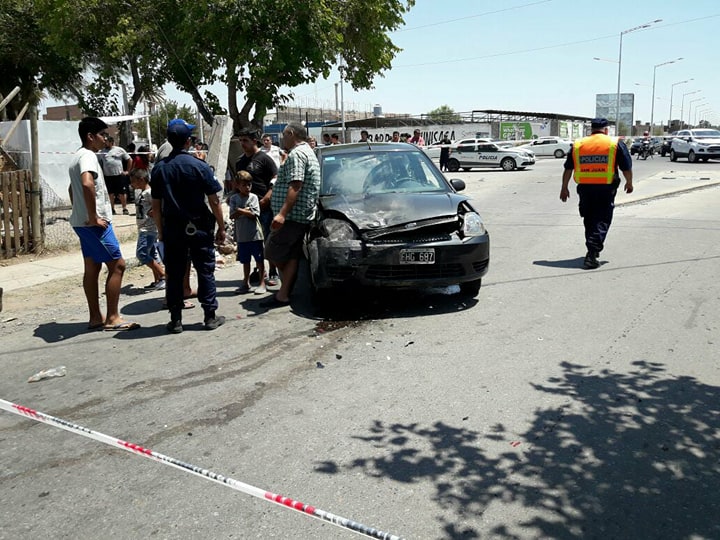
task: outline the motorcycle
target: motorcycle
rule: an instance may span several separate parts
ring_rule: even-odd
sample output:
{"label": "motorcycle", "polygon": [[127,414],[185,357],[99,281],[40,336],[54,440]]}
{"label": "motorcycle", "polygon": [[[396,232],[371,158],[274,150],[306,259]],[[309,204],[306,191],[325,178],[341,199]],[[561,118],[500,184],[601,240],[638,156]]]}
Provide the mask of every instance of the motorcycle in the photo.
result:
{"label": "motorcycle", "polygon": [[646,160],[648,157],[652,157],[654,154],[654,149],[649,139],[647,139],[642,141],[640,149],[638,152],[638,159]]}

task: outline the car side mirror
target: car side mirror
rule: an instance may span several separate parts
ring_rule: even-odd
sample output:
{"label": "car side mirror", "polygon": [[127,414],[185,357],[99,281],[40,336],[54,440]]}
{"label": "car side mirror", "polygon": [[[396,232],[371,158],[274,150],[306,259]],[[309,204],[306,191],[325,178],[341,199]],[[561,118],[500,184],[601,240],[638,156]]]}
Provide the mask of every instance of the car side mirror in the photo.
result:
{"label": "car side mirror", "polygon": [[465,182],[461,179],[452,179],[451,178],[450,183],[454,189],[458,192],[464,190],[466,186]]}
{"label": "car side mirror", "polygon": [[688,142],[692,142],[693,138],[691,137],[687,137],[686,140]]}

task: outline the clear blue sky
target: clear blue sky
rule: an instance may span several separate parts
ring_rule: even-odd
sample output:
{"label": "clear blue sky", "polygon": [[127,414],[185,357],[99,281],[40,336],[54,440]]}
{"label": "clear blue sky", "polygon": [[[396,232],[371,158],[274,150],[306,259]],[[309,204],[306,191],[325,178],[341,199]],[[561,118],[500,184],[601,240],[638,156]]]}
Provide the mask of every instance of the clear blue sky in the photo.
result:
{"label": "clear blue sky", "polygon": [[[376,79],[375,89],[355,93],[348,84],[343,85],[346,108],[371,111],[376,103],[387,113],[421,114],[445,104],[459,112],[483,109],[552,112],[594,116],[595,94],[617,92],[617,63],[621,32],[657,19],[663,19],[649,28],[623,35],[621,93],[635,93],[635,120],[650,121],[653,66],[681,57],[682,61],[656,68],[655,104],[654,113],[655,123],[666,122],[670,111],[671,86],[676,82],[695,79],[673,87],[673,118],[679,118],[684,93],[701,91],[684,97],[684,115],[686,119],[690,105],[694,122],[695,111],[710,107],[709,120],[720,124],[720,3],[716,0],[651,0],[647,1],[609,0],[602,2],[578,0],[417,0],[402,29],[392,34],[393,42],[403,49],[394,60],[392,69]],[[294,89],[297,103],[305,107],[321,106],[334,109],[336,73],[329,79]],[[190,96],[166,87],[167,98],[192,105]],[[226,107],[226,96],[221,87],[214,86],[222,103]],[[594,56],[610,61],[594,61]]]}
{"label": "clear blue sky", "polygon": [[[406,27],[392,35],[393,41],[404,50],[394,59],[392,70],[377,80],[373,90],[354,93],[345,85],[345,101],[364,109],[380,103],[384,112],[424,113],[445,104],[457,111],[484,109],[554,112],[594,116],[595,93],[616,93],[620,33],[653,20],[663,19],[647,29],[623,35],[621,92],[636,94],[636,119],[650,120],[653,66],[680,57],[685,59],[656,69],[654,122],[666,121],[670,111],[671,84],[693,78],[691,82],[675,86],[673,94],[673,118],[679,118],[682,94],[698,90],[702,91],[685,97],[685,117],[691,99],[706,98],[693,104],[693,111],[712,105],[717,118],[720,111],[720,2],[709,0],[592,1],[582,0],[512,0],[505,2],[478,0],[419,0],[406,18]],[[324,99],[334,104],[335,78],[295,90],[299,99]],[[613,61],[593,61],[593,56]]]}

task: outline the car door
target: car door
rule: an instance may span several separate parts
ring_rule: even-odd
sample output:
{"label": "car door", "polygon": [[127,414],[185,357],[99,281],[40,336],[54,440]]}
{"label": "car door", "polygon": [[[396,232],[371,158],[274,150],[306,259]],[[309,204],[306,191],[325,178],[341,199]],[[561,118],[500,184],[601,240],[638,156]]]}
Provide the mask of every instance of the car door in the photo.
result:
{"label": "car door", "polygon": [[461,168],[477,167],[479,165],[477,157],[477,144],[473,141],[461,141],[453,152],[452,157],[456,158],[460,163]]}
{"label": "car door", "polygon": [[688,153],[689,145],[688,138],[689,140],[691,134],[689,130],[679,130],[672,144],[672,148],[677,156],[685,157]]}
{"label": "car door", "polygon": [[557,141],[554,139],[544,139],[539,141],[535,141],[538,143],[537,147],[533,149],[536,155],[547,156],[552,156],[557,146]]}
{"label": "car door", "polygon": [[491,143],[482,143],[477,145],[477,159],[478,167],[496,167],[500,165],[501,155],[497,146]]}

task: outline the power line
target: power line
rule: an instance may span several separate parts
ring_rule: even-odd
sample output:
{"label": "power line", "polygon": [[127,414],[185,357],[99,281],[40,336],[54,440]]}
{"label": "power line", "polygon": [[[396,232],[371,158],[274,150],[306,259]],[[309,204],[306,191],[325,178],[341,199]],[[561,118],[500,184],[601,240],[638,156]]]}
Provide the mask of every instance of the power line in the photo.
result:
{"label": "power line", "polygon": [[442,21],[434,23],[397,30],[396,33],[411,31],[436,26],[482,17],[487,15],[491,15],[509,11],[540,4],[546,3],[553,0],[541,0],[538,1],[522,5],[511,7],[464,17]]}

